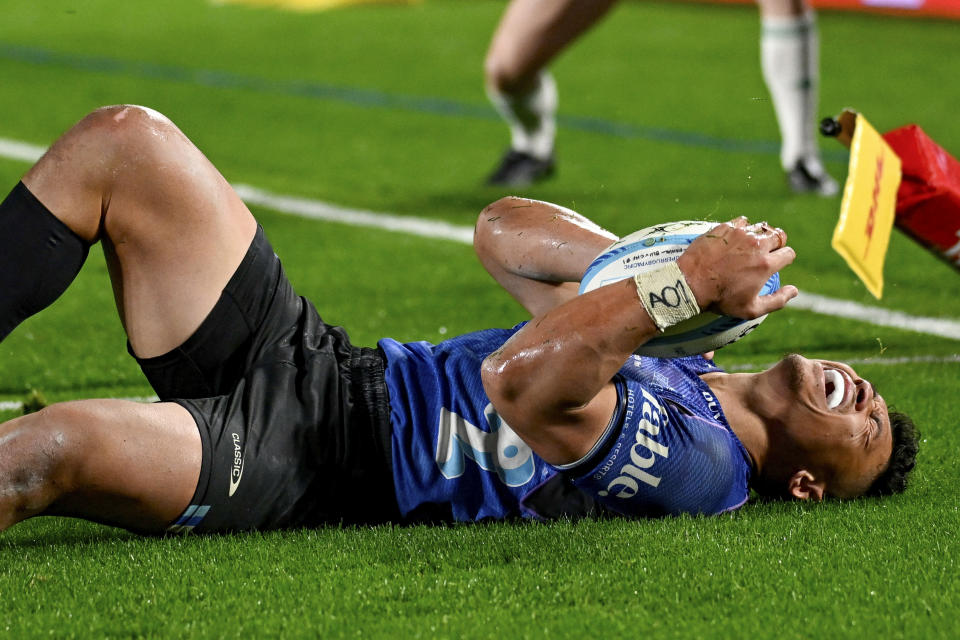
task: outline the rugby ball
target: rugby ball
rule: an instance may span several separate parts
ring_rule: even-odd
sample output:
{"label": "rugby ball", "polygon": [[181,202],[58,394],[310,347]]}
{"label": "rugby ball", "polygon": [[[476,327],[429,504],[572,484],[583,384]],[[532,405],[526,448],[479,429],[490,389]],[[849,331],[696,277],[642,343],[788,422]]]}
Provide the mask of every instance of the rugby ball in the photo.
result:
{"label": "rugby ball", "polygon": [[[606,285],[658,267],[665,263],[675,262],[696,237],[716,226],[715,222],[684,220],[646,227],[627,235],[611,245],[590,264],[581,280],[579,293],[585,293]],[[672,357],[694,355],[718,349],[743,337],[752,331],[765,319],[766,315],[750,320],[704,312],[697,316],[671,327],[639,347],[635,352],[640,355],[659,357]],[[780,288],[779,274],[774,273],[761,289],[761,296],[773,293]]]}

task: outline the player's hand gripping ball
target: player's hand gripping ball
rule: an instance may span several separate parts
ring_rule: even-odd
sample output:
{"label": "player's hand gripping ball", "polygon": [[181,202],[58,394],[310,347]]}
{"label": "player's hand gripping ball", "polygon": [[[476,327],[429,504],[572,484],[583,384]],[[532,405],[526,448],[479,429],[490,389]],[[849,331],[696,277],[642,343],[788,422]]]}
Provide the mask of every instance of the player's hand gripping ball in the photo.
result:
{"label": "player's hand gripping ball", "polygon": [[[627,235],[611,245],[590,264],[581,280],[579,291],[582,294],[597,288],[676,261],[695,238],[715,227],[718,223],[702,221],[677,221],[644,228]],[[635,352],[640,355],[666,357],[693,355],[715,350],[738,340],[752,331],[765,319],[766,315],[750,320],[704,312],[669,328],[639,347]],[[763,286],[759,295],[767,295],[780,289],[779,273],[774,273]]]}

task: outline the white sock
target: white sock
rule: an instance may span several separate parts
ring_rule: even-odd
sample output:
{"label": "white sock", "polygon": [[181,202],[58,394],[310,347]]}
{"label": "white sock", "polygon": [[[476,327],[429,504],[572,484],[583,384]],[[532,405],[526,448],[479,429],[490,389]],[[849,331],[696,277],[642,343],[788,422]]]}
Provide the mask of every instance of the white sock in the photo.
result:
{"label": "white sock", "polygon": [[772,99],[782,139],[781,154],[781,163],[784,169],[791,170],[798,160],[803,159],[812,172],[819,173],[823,171],[815,130],[819,75],[819,42],[814,14],[809,12],[801,16],[762,18],[761,51],[761,65],[764,78]]}
{"label": "white sock", "polygon": [[558,96],[555,82],[548,70],[540,71],[536,85],[532,90],[521,96],[512,96],[498,91],[491,87],[487,87],[488,98],[507,123],[511,133],[511,149],[518,151],[522,151],[542,160],[549,158],[553,151],[556,123],[555,116],[558,103]]}

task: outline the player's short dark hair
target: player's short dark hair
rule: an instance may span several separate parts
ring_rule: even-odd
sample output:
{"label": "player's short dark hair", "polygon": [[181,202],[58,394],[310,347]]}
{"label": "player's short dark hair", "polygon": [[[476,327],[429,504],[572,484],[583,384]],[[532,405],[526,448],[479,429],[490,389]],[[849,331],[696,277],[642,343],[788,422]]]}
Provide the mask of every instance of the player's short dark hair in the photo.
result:
{"label": "player's short dark hair", "polygon": [[879,475],[865,492],[866,496],[880,496],[901,493],[905,490],[908,482],[908,477],[915,465],[919,446],[919,432],[910,417],[903,413],[892,410],[889,413],[890,426],[892,434],[892,451],[886,469]]}
{"label": "player's short dark hair", "polygon": [[[914,468],[919,447],[919,432],[909,415],[890,409],[889,416],[892,438],[892,451],[884,470],[864,492],[863,496],[882,496],[902,493],[906,488],[909,474]],[[772,481],[768,478],[761,478],[755,474],[751,479],[751,487],[761,499],[773,500],[790,499],[784,483]]]}

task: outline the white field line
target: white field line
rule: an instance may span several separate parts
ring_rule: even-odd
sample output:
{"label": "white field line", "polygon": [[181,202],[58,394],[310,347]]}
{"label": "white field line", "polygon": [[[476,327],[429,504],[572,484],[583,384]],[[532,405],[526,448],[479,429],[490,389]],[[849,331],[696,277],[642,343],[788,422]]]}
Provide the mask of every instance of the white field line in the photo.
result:
{"label": "white field line", "polygon": [[960,340],[960,321],[910,315],[905,313],[862,304],[846,300],[832,298],[816,294],[802,292],[788,304],[789,308],[806,310],[821,314],[855,320],[881,326],[907,330]]}
{"label": "white field line", "polygon": [[46,149],[42,147],[10,139],[0,138],[0,157],[12,160],[17,160],[25,162],[34,163],[42,156]]}
{"label": "white field line", "polygon": [[[250,204],[264,207],[279,212],[302,217],[362,227],[407,233],[424,237],[442,239],[467,244],[472,244],[473,228],[437,220],[346,208],[316,200],[274,193],[245,184],[234,184],[234,188],[243,200]],[[830,316],[846,318],[876,325],[907,330],[960,340],[960,321],[918,316],[809,293],[802,293],[790,303],[790,307]],[[45,148],[14,140],[0,138],[0,157],[34,163],[43,153]]]}
{"label": "white field line", "polygon": [[346,208],[320,201],[272,193],[255,187],[243,184],[234,184],[233,188],[246,203],[260,206],[280,212],[308,218],[341,223],[354,226],[367,227],[416,235],[424,237],[449,240],[466,244],[473,244],[473,228],[437,220]]}

